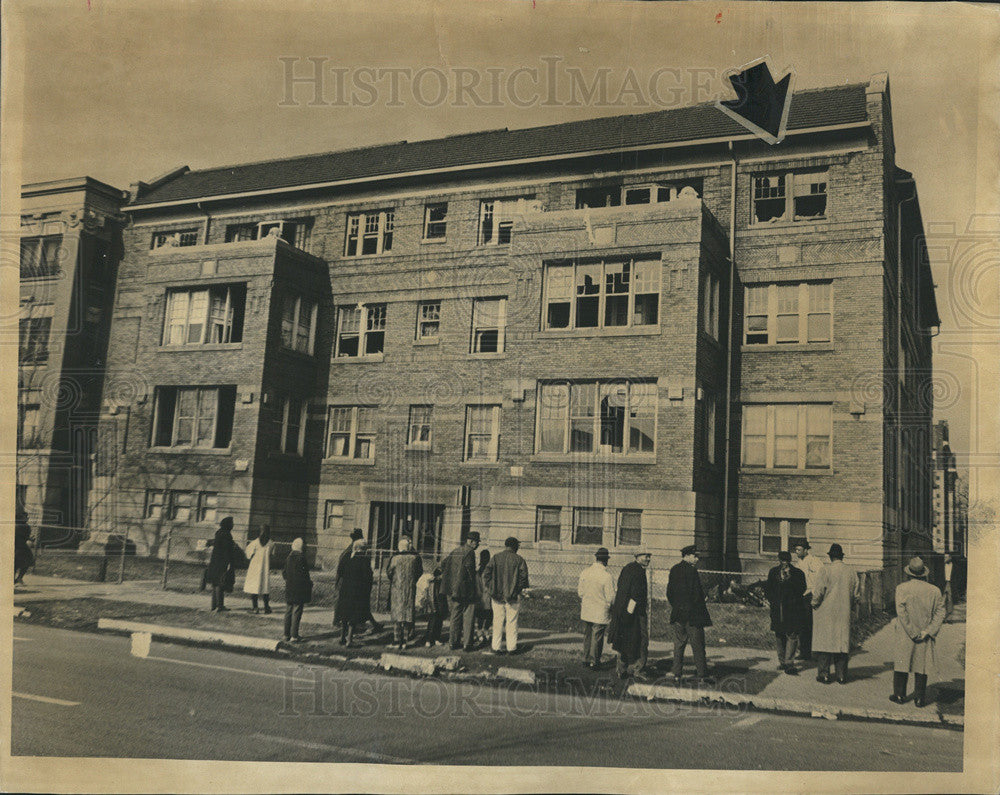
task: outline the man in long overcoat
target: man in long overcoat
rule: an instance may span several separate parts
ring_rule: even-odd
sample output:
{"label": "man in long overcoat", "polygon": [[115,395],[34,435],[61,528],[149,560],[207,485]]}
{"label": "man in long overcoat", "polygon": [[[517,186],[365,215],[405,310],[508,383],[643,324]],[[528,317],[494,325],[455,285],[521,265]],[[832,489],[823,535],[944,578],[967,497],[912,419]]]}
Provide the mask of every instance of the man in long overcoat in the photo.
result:
{"label": "man in long overcoat", "polygon": [[340,587],[335,612],[335,620],[340,620],[342,624],[341,637],[341,645],[351,646],[358,627],[366,621],[371,612],[370,603],[371,591],[374,579],[370,561],[366,553],[367,543],[363,538],[355,541],[350,555],[341,559],[337,574]]}
{"label": "man in long overcoat", "polygon": [[231,533],[235,522],[230,515],[222,519],[214,537],[210,560],[205,575],[205,579],[212,587],[211,611],[221,611],[229,609],[224,606],[224,593],[232,590],[235,579],[235,567],[237,559],[236,545]]}
{"label": "man in long overcoat", "polygon": [[667,595],[671,608],[670,622],[674,637],[673,674],[675,682],[679,683],[682,678],[684,651],[689,642],[694,659],[697,677],[700,683],[709,684],[714,682],[707,674],[704,628],[712,625],[705,601],[705,595],[696,564],[699,558],[695,545],[688,545],[681,550],[682,560],[671,569],[668,580]]}
{"label": "man in long overcoat", "polygon": [[[357,540],[364,538],[364,532],[359,528],[354,528],[350,535],[350,543],[342,552],[338,562],[337,572],[339,572],[345,559],[349,557],[353,554],[354,544]],[[362,625],[366,621],[371,623],[371,631],[376,632],[381,632],[383,627],[374,617],[369,609],[369,613]],[[335,574],[333,584],[335,589],[339,589],[339,574]],[[335,624],[340,622],[335,613]]]}
{"label": "man in long overcoat", "polygon": [[480,543],[480,534],[476,531],[469,531],[464,544],[451,552],[442,563],[442,591],[448,598],[450,609],[450,619],[449,639],[452,650],[473,651],[472,635],[474,624],[475,608],[481,596],[478,585],[475,551]]}
{"label": "man in long overcoat", "polygon": [[611,609],[611,620],[608,633],[611,646],[619,655],[616,667],[618,676],[623,679],[630,675],[640,677],[647,661],[649,638],[648,613],[649,590],[647,577],[652,554],[640,547],[635,553],[635,560],[625,566],[620,573],[614,602]]}
{"label": "man in long overcoat", "polygon": [[903,571],[907,580],[896,587],[895,595],[896,616],[895,623],[894,671],[893,694],[889,700],[900,704],[905,700],[909,672],[914,673],[914,706],[921,707],[925,706],[928,674],[935,661],[935,639],[943,624],[946,614],[945,602],[940,590],[927,581],[928,571],[921,557],[913,557]]}
{"label": "man in long overcoat", "polygon": [[798,673],[795,663],[796,653],[800,633],[805,623],[804,619],[805,609],[803,601],[803,595],[806,589],[806,578],[803,571],[792,566],[790,553],[782,550],[779,554],[779,565],[770,570],[765,586],[765,593],[770,605],[771,630],[775,634],[779,669],[793,675]]}
{"label": "man in long overcoat", "polygon": [[423,573],[422,559],[412,548],[411,539],[407,536],[402,536],[399,541],[398,552],[394,554],[387,565],[386,572],[390,586],[391,618],[394,623],[394,647],[405,649],[412,636],[415,617],[415,599],[417,582]]}
{"label": "man in long overcoat", "polygon": [[857,576],[843,561],[844,554],[841,545],[833,542],[828,553],[831,562],[825,567],[814,588],[812,601],[813,611],[813,651],[818,655],[818,670],[817,681],[828,685],[831,681],[830,674],[831,658],[834,664],[837,682],[846,685],[850,643],[852,604],[857,595]]}
{"label": "man in long overcoat", "polygon": [[304,541],[301,537],[293,540],[283,571],[283,577],[285,581],[285,594],[286,608],[284,626],[284,641],[289,642],[300,642],[299,628],[304,606],[312,598],[312,583],[307,562],[304,555]]}

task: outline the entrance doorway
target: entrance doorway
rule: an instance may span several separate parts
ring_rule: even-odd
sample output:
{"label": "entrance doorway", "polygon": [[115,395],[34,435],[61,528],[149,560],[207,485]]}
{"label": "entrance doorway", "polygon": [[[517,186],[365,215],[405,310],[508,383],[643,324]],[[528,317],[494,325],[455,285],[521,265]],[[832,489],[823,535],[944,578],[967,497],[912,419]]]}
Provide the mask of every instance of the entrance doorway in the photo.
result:
{"label": "entrance doorway", "polygon": [[376,550],[396,550],[401,535],[408,535],[413,539],[414,548],[418,553],[436,556],[440,556],[442,529],[445,506],[440,504],[388,502],[371,502],[369,526]]}

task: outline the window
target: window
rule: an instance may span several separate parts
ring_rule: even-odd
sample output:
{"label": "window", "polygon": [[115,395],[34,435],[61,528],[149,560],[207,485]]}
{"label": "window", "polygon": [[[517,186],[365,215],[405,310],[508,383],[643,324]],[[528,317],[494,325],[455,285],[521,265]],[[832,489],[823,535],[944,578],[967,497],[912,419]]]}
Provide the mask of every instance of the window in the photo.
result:
{"label": "window", "polygon": [[517,204],[531,197],[518,197],[499,200],[482,200],[480,206],[478,240],[478,245],[502,245],[510,243],[513,224],[512,215],[517,212]]}
{"label": "window", "polygon": [[705,272],[702,278],[702,292],[701,313],[703,330],[713,338],[717,340],[721,339],[720,318],[720,279],[715,273]]}
{"label": "window", "polygon": [[473,319],[471,353],[499,353],[504,351],[506,312],[507,298],[486,298],[473,300]]}
{"label": "window", "polygon": [[18,409],[17,447],[23,449],[40,448],[44,442],[41,437],[40,418],[40,404],[19,404]]}
{"label": "window", "polygon": [[154,232],[151,239],[151,249],[157,249],[165,247],[185,247],[198,245],[198,228],[190,228],[190,229],[172,230],[165,230]]}
{"label": "window", "polygon": [[536,510],[536,541],[541,542],[541,541],[558,542],[561,540],[561,507],[538,506]]}
{"label": "window", "polygon": [[624,187],[620,185],[604,186],[576,189],[576,208],[581,209],[585,207],[595,208],[628,205],[654,204],[667,202],[680,198],[698,198],[702,191],[703,180],[699,178],[686,180],[629,185]]}
{"label": "window", "polygon": [[170,387],[156,387],[152,445],[158,447],[229,448],[231,440],[235,405],[236,386],[206,387]]}
{"label": "window", "polygon": [[776,553],[780,551],[793,551],[798,543],[807,541],[807,520],[794,519],[760,518],[760,553]]}
{"label": "window", "polygon": [[416,340],[421,341],[430,341],[439,339],[441,304],[439,300],[418,303],[416,333]]}
{"label": "window", "polygon": [[618,381],[612,382],[583,381],[579,382],[552,382],[540,384],[537,416],[536,449],[537,453],[558,453],[634,455],[653,454],[657,403],[656,384],[651,381]]}
{"label": "window", "polygon": [[826,214],[827,190],[827,171],[813,171],[809,172],[794,172],[753,176],[753,223],[772,223],[785,220],[797,221],[824,218]]}
{"label": "window", "polygon": [[225,234],[225,243],[251,241],[257,239],[258,229],[258,224],[251,222],[226,225]]}
{"label": "window", "polygon": [[338,530],[342,528],[344,512],[344,500],[326,500],[324,511],[324,530]]}
{"label": "window", "polygon": [[201,523],[213,523],[216,521],[218,509],[218,492],[200,492],[198,500],[197,517],[197,521]]}
{"label": "window", "polygon": [[832,406],[828,404],[780,404],[770,405],[757,404],[743,406],[743,466],[782,469],[828,469],[831,465],[831,442]]}
{"label": "window", "polygon": [[316,303],[297,296],[285,296],[282,307],[281,337],[283,347],[310,355],[314,352],[315,335],[317,323],[318,307]]}
{"label": "window", "polygon": [[195,503],[195,493],[188,491],[172,491],[170,494],[170,519],[177,521],[187,522],[191,521],[193,508]]}
{"label": "window", "polygon": [[604,510],[600,508],[574,508],[574,516],[572,544],[581,544],[600,545],[603,541],[603,522]]}
{"label": "window", "polygon": [[500,405],[471,405],[466,407],[465,444],[465,454],[464,459],[468,461],[494,461],[498,460],[499,421]]}
{"label": "window", "polygon": [[391,251],[394,225],[394,210],[383,210],[349,214],[347,218],[347,226],[345,248],[345,256],[350,257],[380,254]]}
{"label": "window", "polygon": [[294,220],[284,220],[260,222],[257,226],[257,239],[264,239],[276,231],[278,237],[290,245],[304,251],[308,249],[311,232],[312,223],[311,219],[298,219]]}
{"label": "window", "polygon": [[652,258],[610,261],[555,262],[545,265],[545,328],[552,329],[650,326],[657,325],[660,289],[661,260]]}
{"label": "window", "polygon": [[49,341],[52,319],[49,315],[45,317],[26,318],[19,320],[19,362],[27,364],[35,364],[47,362],[49,355]]}
{"label": "window", "polygon": [[282,401],[280,407],[280,433],[278,441],[278,448],[281,453],[301,456],[304,451],[304,445],[307,411],[307,402],[300,398],[292,397],[285,397]]}
{"label": "window", "polygon": [[338,316],[338,332],[336,356],[341,358],[374,355],[383,353],[386,321],[386,304],[370,304],[339,308]]}
{"label": "window", "polygon": [[409,409],[409,416],[407,438],[407,445],[414,448],[431,449],[431,432],[432,406],[426,405],[412,405]]}
{"label": "window", "polygon": [[621,206],[622,192],[621,185],[577,189],[576,194],[576,209]]}
{"label": "window", "polygon": [[423,237],[426,240],[444,239],[446,236],[448,203],[446,202],[425,205]]}
{"label": "window", "polygon": [[703,426],[703,447],[707,463],[711,465],[716,462],[717,446],[717,396],[706,392],[701,406],[704,413]]}
{"label": "window", "polygon": [[328,415],[327,458],[369,460],[374,459],[375,424],[375,408],[366,406],[330,406]]}
{"label": "window", "polygon": [[745,288],[745,319],[744,340],[746,345],[828,343],[832,341],[832,282],[777,283],[758,285],[750,285]]}
{"label": "window", "polygon": [[166,295],[166,306],[161,345],[192,345],[237,343],[242,342],[246,297],[246,284],[219,285],[204,289],[189,289],[169,290]]}
{"label": "window", "polygon": [[639,545],[641,542],[641,518],[642,512],[639,510],[623,510],[616,511],[616,537],[618,545]]}
{"label": "window", "polygon": [[145,502],[144,517],[150,519],[159,519],[163,518],[166,494],[164,491],[158,490],[147,489],[145,495]]}
{"label": "window", "polygon": [[56,235],[37,238],[22,239],[20,246],[20,275],[22,279],[53,276],[59,274],[60,266],[62,235]]}

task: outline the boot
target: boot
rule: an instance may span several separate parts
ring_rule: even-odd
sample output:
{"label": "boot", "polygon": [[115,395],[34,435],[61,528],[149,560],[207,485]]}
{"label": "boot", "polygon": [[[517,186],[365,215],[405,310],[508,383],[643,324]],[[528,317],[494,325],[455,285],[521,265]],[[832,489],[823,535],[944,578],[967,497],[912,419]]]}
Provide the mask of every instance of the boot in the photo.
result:
{"label": "boot", "polygon": [[894,703],[902,704],[905,700],[908,678],[908,673],[904,672],[894,672],[893,679],[893,693],[888,699]]}
{"label": "boot", "polygon": [[263,612],[266,614],[271,614],[272,610],[269,603],[269,595],[265,593],[262,597],[264,607]]}
{"label": "boot", "polygon": [[914,682],[915,690],[914,705],[919,708],[925,707],[926,702],[927,674],[918,674],[914,673]]}
{"label": "boot", "polygon": [[251,600],[251,608],[252,612],[256,614],[259,613],[258,600],[258,596],[255,594],[251,594],[250,598]]}

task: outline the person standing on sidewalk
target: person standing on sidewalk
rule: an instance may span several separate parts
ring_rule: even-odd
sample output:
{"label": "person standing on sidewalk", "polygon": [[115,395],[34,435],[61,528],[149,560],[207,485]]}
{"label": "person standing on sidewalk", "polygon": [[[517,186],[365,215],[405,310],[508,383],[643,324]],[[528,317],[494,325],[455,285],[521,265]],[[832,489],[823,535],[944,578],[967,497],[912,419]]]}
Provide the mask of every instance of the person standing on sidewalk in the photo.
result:
{"label": "person standing on sidewalk", "polygon": [[[350,557],[353,554],[355,542],[364,538],[364,532],[359,528],[354,528],[350,535],[350,543],[343,551],[338,562],[337,572],[341,571],[341,565],[345,559]],[[377,633],[383,631],[383,625],[376,620],[369,609],[369,613],[361,624],[368,622],[371,624],[371,631]],[[339,590],[339,574],[335,574],[333,584],[335,589]]]}
{"label": "person standing on sidewalk", "polygon": [[427,647],[441,644],[443,622],[448,613],[447,596],[442,592],[441,583],[442,572],[441,565],[436,565],[432,572],[426,571],[418,580],[416,601],[419,607],[419,612],[427,617],[427,628],[423,644]]}
{"label": "person standing on sidewalk", "polygon": [[293,540],[290,553],[286,561],[284,569],[286,611],[284,619],[284,641],[297,643],[301,641],[299,627],[305,604],[312,600],[312,583],[304,553],[304,542],[301,537]]}
{"label": "person standing on sidewalk", "polygon": [[828,553],[830,564],[825,567],[814,588],[812,603],[814,613],[813,636],[813,650],[818,654],[818,670],[817,681],[826,684],[830,683],[830,664],[833,659],[837,683],[846,684],[850,645],[852,605],[857,593],[857,576],[843,562],[844,554],[841,545],[832,543]]}
{"label": "person standing on sidewalk", "polygon": [[667,597],[671,607],[670,623],[674,638],[672,677],[678,685],[682,680],[684,654],[686,646],[690,643],[699,684],[711,684],[715,682],[707,674],[704,628],[713,625],[705,603],[705,595],[696,565],[699,558],[695,545],[688,545],[681,550],[682,560],[670,570],[667,591]]}
{"label": "person standing on sidewalk", "polygon": [[473,636],[474,616],[478,595],[475,551],[480,543],[480,534],[476,531],[469,531],[464,544],[452,551],[442,562],[442,590],[449,600],[450,614],[449,639],[451,648],[455,650],[473,651]]}
{"label": "person standing on sidewalk", "polygon": [[258,537],[250,542],[246,548],[246,556],[249,562],[246,577],[244,583],[244,592],[250,596],[251,602],[251,608],[254,613],[259,613],[258,600],[262,597],[264,608],[264,614],[272,613],[269,603],[269,590],[270,558],[273,545],[271,541],[269,525],[264,524]]}
{"label": "person standing on sidewalk", "polygon": [[907,580],[896,587],[895,596],[896,614],[894,636],[895,641],[893,692],[890,700],[901,705],[905,700],[909,672],[914,674],[914,705],[919,708],[925,706],[928,674],[935,663],[935,649],[936,637],[942,626],[946,615],[945,601],[939,589],[927,581],[928,571],[921,557],[913,557],[903,571]]}
{"label": "person standing on sidewalk", "polygon": [[26,513],[19,508],[16,512],[14,546],[14,584],[22,584],[25,573],[33,566],[35,561],[34,554],[31,548],[31,528],[28,523]]}
{"label": "person standing on sidewalk", "polygon": [[954,567],[953,559],[951,553],[945,553],[943,560],[944,588],[943,593],[946,616],[951,614],[953,606],[952,574]]}
{"label": "person standing on sidewalk", "polygon": [[527,565],[523,557],[518,554],[519,542],[516,537],[507,537],[504,550],[491,558],[483,571],[483,583],[491,598],[493,617],[492,640],[492,654],[501,654],[502,638],[505,632],[507,654],[517,653],[518,643],[518,612],[520,595],[529,586]]}
{"label": "person standing on sidewalk", "polygon": [[648,656],[649,634],[649,594],[648,571],[651,560],[651,552],[641,547],[634,552],[634,561],[624,566],[618,578],[616,595],[612,605],[608,635],[611,646],[619,655],[616,665],[616,672],[620,679],[626,679],[629,675],[642,679]]}
{"label": "person standing on sidewalk", "polygon": [[391,618],[394,623],[394,642],[391,647],[405,649],[412,636],[414,624],[416,591],[417,582],[423,573],[422,559],[412,548],[411,539],[407,536],[402,536],[399,541],[397,553],[393,555],[388,564],[386,571],[390,586]]}
{"label": "person standing on sidewalk", "polygon": [[236,544],[232,536],[234,521],[230,515],[222,519],[214,537],[211,556],[205,575],[206,582],[212,586],[212,592],[211,611],[224,611],[228,609],[224,605],[224,596],[227,591],[231,591],[235,580]]}
{"label": "person standing on sidewalk", "polygon": [[806,580],[803,571],[791,565],[791,553],[782,550],[778,555],[779,564],[770,570],[765,586],[765,595],[770,605],[771,630],[775,633],[779,670],[794,675],[798,673],[795,663],[799,633],[804,623],[805,610],[803,597],[806,587]]}
{"label": "person standing on sidewalk", "polygon": [[583,653],[585,665],[594,671],[600,666],[605,634],[610,618],[610,609],[615,599],[615,588],[613,578],[607,567],[610,555],[608,549],[601,547],[595,552],[595,563],[582,572],[578,581],[578,594],[581,600],[581,618],[584,628]]}
{"label": "person standing on sidewalk", "polygon": [[812,630],[813,626],[812,603],[813,590],[818,578],[822,573],[825,564],[821,559],[808,553],[811,547],[807,540],[803,539],[795,543],[794,549],[795,555],[792,563],[805,575],[806,589],[802,599],[803,609],[803,626],[799,636],[799,660],[810,660],[812,656]]}
{"label": "person standing on sidewalk", "polygon": [[335,621],[339,619],[341,623],[341,645],[352,646],[354,637],[358,627],[364,624],[371,612],[370,605],[371,590],[374,580],[371,565],[366,552],[367,542],[363,539],[359,539],[354,542],[351,554],[341,559],[341,564],[338,569],[338,579],[340,587],[335,613]]}
{"label": "person standing on sidewalk", "polygon": [[477,571],[477,586],[479,590],[480,598],[476,605],[475,618],[475,644],[485,644],[491,637],[493,617],[492,600],[488,589],[485,585],[483,577],[485,569],[492,555],[488,549],[480,549],[479,554],[479,565]]}

